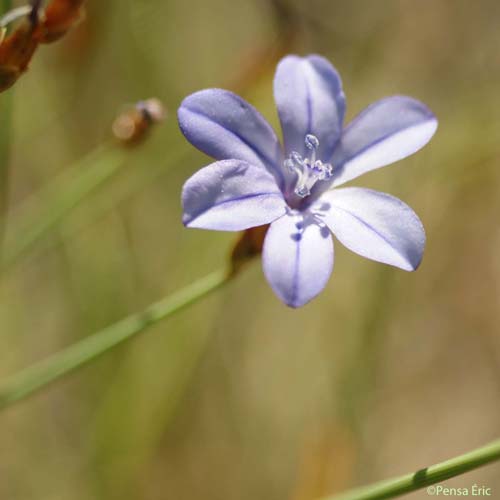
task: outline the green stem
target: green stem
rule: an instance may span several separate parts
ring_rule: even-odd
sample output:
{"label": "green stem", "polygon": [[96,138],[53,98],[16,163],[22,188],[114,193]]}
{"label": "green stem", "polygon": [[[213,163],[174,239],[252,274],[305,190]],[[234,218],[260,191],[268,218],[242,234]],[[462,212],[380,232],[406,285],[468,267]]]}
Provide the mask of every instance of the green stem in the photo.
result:
{"label": "green stem", "polygon": [[69,224],[60,226],[62,240],[52,240],[55,246],[79,233],[98,219],[115,208],[120,204],[156,181],[169,172],[172,167],[185,162],[186,154],[186,150],[181,150],[169,156],[167,164],[156,163],[145,169],[136,170],[131,176],[129,181],[106,193],[106,196],[89,205],[85,212],[79,215],[78,220],[73,221]]}
{"label": "green stem", "polygon": [[95,360],[100,356],[139,334],[151,326],[166,318],[171,316],[220,288],[230,280],[230,273],[224,268],[205,277],[151,305],[141,312],[132,315],[100,331],[48,358],[12,376],[0,387],[0,410],[44,388],[56,380]]}
{"label": "green stem", "polygon": [[500,440],[496,440],[490,444],[441,463],[420,470],[416,472],[385,481],[369,486],[353,490],[344,494],[324,498],[324,500],[382,500],[396,497],[427,487],[429,495],[438,495],[438,490],[432,485],[460,475],[489,463],[500,460]]}
{"label": "green stem", "polygon": [[13,1],[11,0],[2,0],[1,3],[1,7],[2,9],[1,14],[3,15],[9,11],[12,7]]}
{"label": "green stem", "polygon": [[[12,91],[9,91],[0,96],[0,219],[0,246],[2,246],[6,227],[6,214],[8,207],[9,179],[10,150],[11,146],[13,103],[13,98]],[[1,0],[1,15],[7,13],[12,7],[12,0]]]}
{"label": "green stem", "polygon": [[115,174],[126,161],[127,155],[124,150],[107,146],[102,146],[79,161],[57,180],[50,184],[50,188],[40,195],[36,195],[37,203],[30,202],[26,204],[34,206],[25,220],[20,223],[20,227],[9,240],[6,245],[1,268],[3,271],[12,265],[41,239],[45,236],[65,217],[81,203],[84,199],[95,191]]}
{"label": "green stem", "polygon": [[2,242],[5,231],[5,226],[6,214],[8,206],[9,182],[9,173],[11,138],[12,109],[13,105],[12,100],[12,93],[8,92],[7,94],[0,96],[0,184],[0,239]]}

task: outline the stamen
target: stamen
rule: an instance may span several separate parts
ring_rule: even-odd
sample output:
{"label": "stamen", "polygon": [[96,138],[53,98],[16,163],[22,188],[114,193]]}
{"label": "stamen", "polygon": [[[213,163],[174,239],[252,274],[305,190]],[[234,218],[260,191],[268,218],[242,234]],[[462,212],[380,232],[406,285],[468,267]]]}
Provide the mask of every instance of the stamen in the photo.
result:
{"label": "stamen", "polygon": [[309,134],[305,138],[305,144],[310,153],[308,157],[304,158],[297,152],[293,151],[284,163],[285,168],[297,174],[297,183],[294,191],[299,197],[304,198],[311,194],[311,190],[317,181],[329,180],[333,174],[333,169],[332,165],[328,163],[324,163],[320,160],[316,159],[316,152],[319,146],[319,141],[316,136]]}

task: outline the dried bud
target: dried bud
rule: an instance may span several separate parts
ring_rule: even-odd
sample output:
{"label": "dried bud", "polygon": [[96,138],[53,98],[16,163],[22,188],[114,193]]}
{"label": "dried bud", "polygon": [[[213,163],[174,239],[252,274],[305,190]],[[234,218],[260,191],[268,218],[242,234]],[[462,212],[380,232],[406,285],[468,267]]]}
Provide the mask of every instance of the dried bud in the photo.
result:
{"label": "dried bud", "polygon": [[[35,51],[40,43],[50,43],[58,39],[84,18],[84,0],[52,0],[44,10],[41,9],[42,0],[31,0],[30,5],[16,8],[10,11],[0,19],[0,92],[4,91],[11,87],[27,69]],[[7,25],[22,18],[21,24],[7,36],[5,36]]]}
{"label": "dried bud", "polygon": [[143,140],[153,125],[163,121],[166,116],[166,111],[161,101],[155,98],[152,98],[147,100],[138,102],[137,104],[124,112],[114,121],[112,128],[114,136],[120,141],[128,145],[140,143]]}
{"label": "dried bud", "polygon": [[35,36],[40,43],[51,43],[58,40],[68,32],[72,28],[81,22],[85,16],[84,4],[85,0],[52,0],[45,9],[41,17],[41,21],[36,31]]}
{"label": "dried bud", "polygon": [[[39,43],[33,37],[34,30],[38,22],[38,14],[39,4],[35,3],[32,7],[15,9],[6,14],[0,21],[0,27],[4,30],[2,40],[0,44],[0,93],[11,87],[17,80],[27,69],[29,64]],[[20,24],[14,31],[5,37],[5,26],[21,17],[24,18]]]}
{"label": "dried bud", "polygon": [[264,225],[245,230],[237,241],[231,253],[231,274],[234,275],[238,273],[245,264],[249,263],[254,258],[262,253],[263,244],[269,225]]}

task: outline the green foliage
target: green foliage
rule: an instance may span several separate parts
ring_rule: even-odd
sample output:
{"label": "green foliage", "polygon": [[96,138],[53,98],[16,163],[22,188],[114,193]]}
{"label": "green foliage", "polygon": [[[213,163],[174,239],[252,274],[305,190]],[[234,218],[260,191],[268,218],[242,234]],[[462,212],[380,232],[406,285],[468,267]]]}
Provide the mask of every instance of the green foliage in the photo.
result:
{"label": "green foliage", "polygon": [[[12,500],[68,498],[75,500],[153,499],[310,500],[438,462],[497,437],[499,414],[498,262],[500,197],[500,147],[498,37],[499,4],[496,0],[350,1],[253,1],[91,0],[86,21],[60,43],[39,50],[27,73],[0,100],[14,99],[13,121],[1,111],[0,168],[9,173],[9,208],[5,249],[17,262],[0,279],[0,379],[16,387],[4,401],[21,398],[57,376],[43,359],[72,359],[65,346],[91,345],[86,339],[201,277],[224,262],[235,235],[185,230],[181,224],[180,189],[185,179],[209,159],[186,147],[175,123],[175,110],[185,94],[209,86],[225,87],[244,95],[276,124],[271,92],[274,64],[283,52],[321,52],[341,70],[347,92],[349,119],[375,99],[397,93],[412,95],[429,104],[440,120],[440,129],[428,148],[398,166],[367,175],[362,184],[403,197],[422,218],[429,242],[421,269],[411,275],[362,260],[336,245],[336,267],[328,288],[317,301],[300,311],[289,311],[273,297],[257,265],[248,268],[233,285],[175,317],[154,325],[150,334],[114,350],[96,363],[24,403],[4,409],[0,431],[0,498]],[[111,122],[123,105],[150,96],[158,96],[170,110],[167,122],[133,153],[112,150],[110,163],[80,163],[81,159],[109,140]],[[451,486],[470,487],[476,482],[500,491],[497,465],[453,479]],[[81,204],[66,203],[67,190],[39,206],[37,195],[62,180],[75,187]],[[125,337],[142,331],[135,322]],[[21,371],[41,359],[32,371]],[[429,498],[423,490],[413,498]]]}

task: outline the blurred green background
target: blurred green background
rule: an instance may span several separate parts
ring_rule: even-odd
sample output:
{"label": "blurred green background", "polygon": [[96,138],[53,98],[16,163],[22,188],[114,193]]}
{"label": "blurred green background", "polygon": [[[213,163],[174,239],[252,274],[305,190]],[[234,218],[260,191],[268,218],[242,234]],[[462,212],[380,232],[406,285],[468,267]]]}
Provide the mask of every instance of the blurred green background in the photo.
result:
{"label": "blurred green background", "polygon": [[[357,257],[337,243],[334,274],[324,294],[301,310],[289,310],[273,296],[257,261],[228,287],[38,395],[5,411],[0,417],[0,500],[306,500],[417,469],[498,438],[500,409],[500,9],[499,0],[324,0],[320,1],[222,0],[89,0],[87,20],[57,44],[42,48],[14,90],[14,135],[10,168],[10,235],[16,228],[17,207],[83,155],[110,139],[110,124],[124,105],[150,96],[160,97],[170,111],[167,121],[135,152],[117,176],[90,198],[2,277],[0,313],[0,376],[4,377],[72,343],[223,265],[236,235],[185,229],[181,225],[180,190],[185,179],[210,160],[187,144],[176,127],[175,112],[184,95],[205,87],[226,87],[246,97],[277,127],[272,91],[273,68],[284,53],[320,53],[331,60],[343,76],[349,120],[371,102],[390,94],[407,94],[424,101],[437,115],[441,125],[430,145],[413,157],[351,183],[390,192],[410,204],[424,221],[429,241],[421,268],[410,274]],[[492,488],[494,498],[500,498],[500,468],[496,464],[450,481],[451,486],[471,487],[475,483]],[[423,490],[407,498],[429,498]]]}

